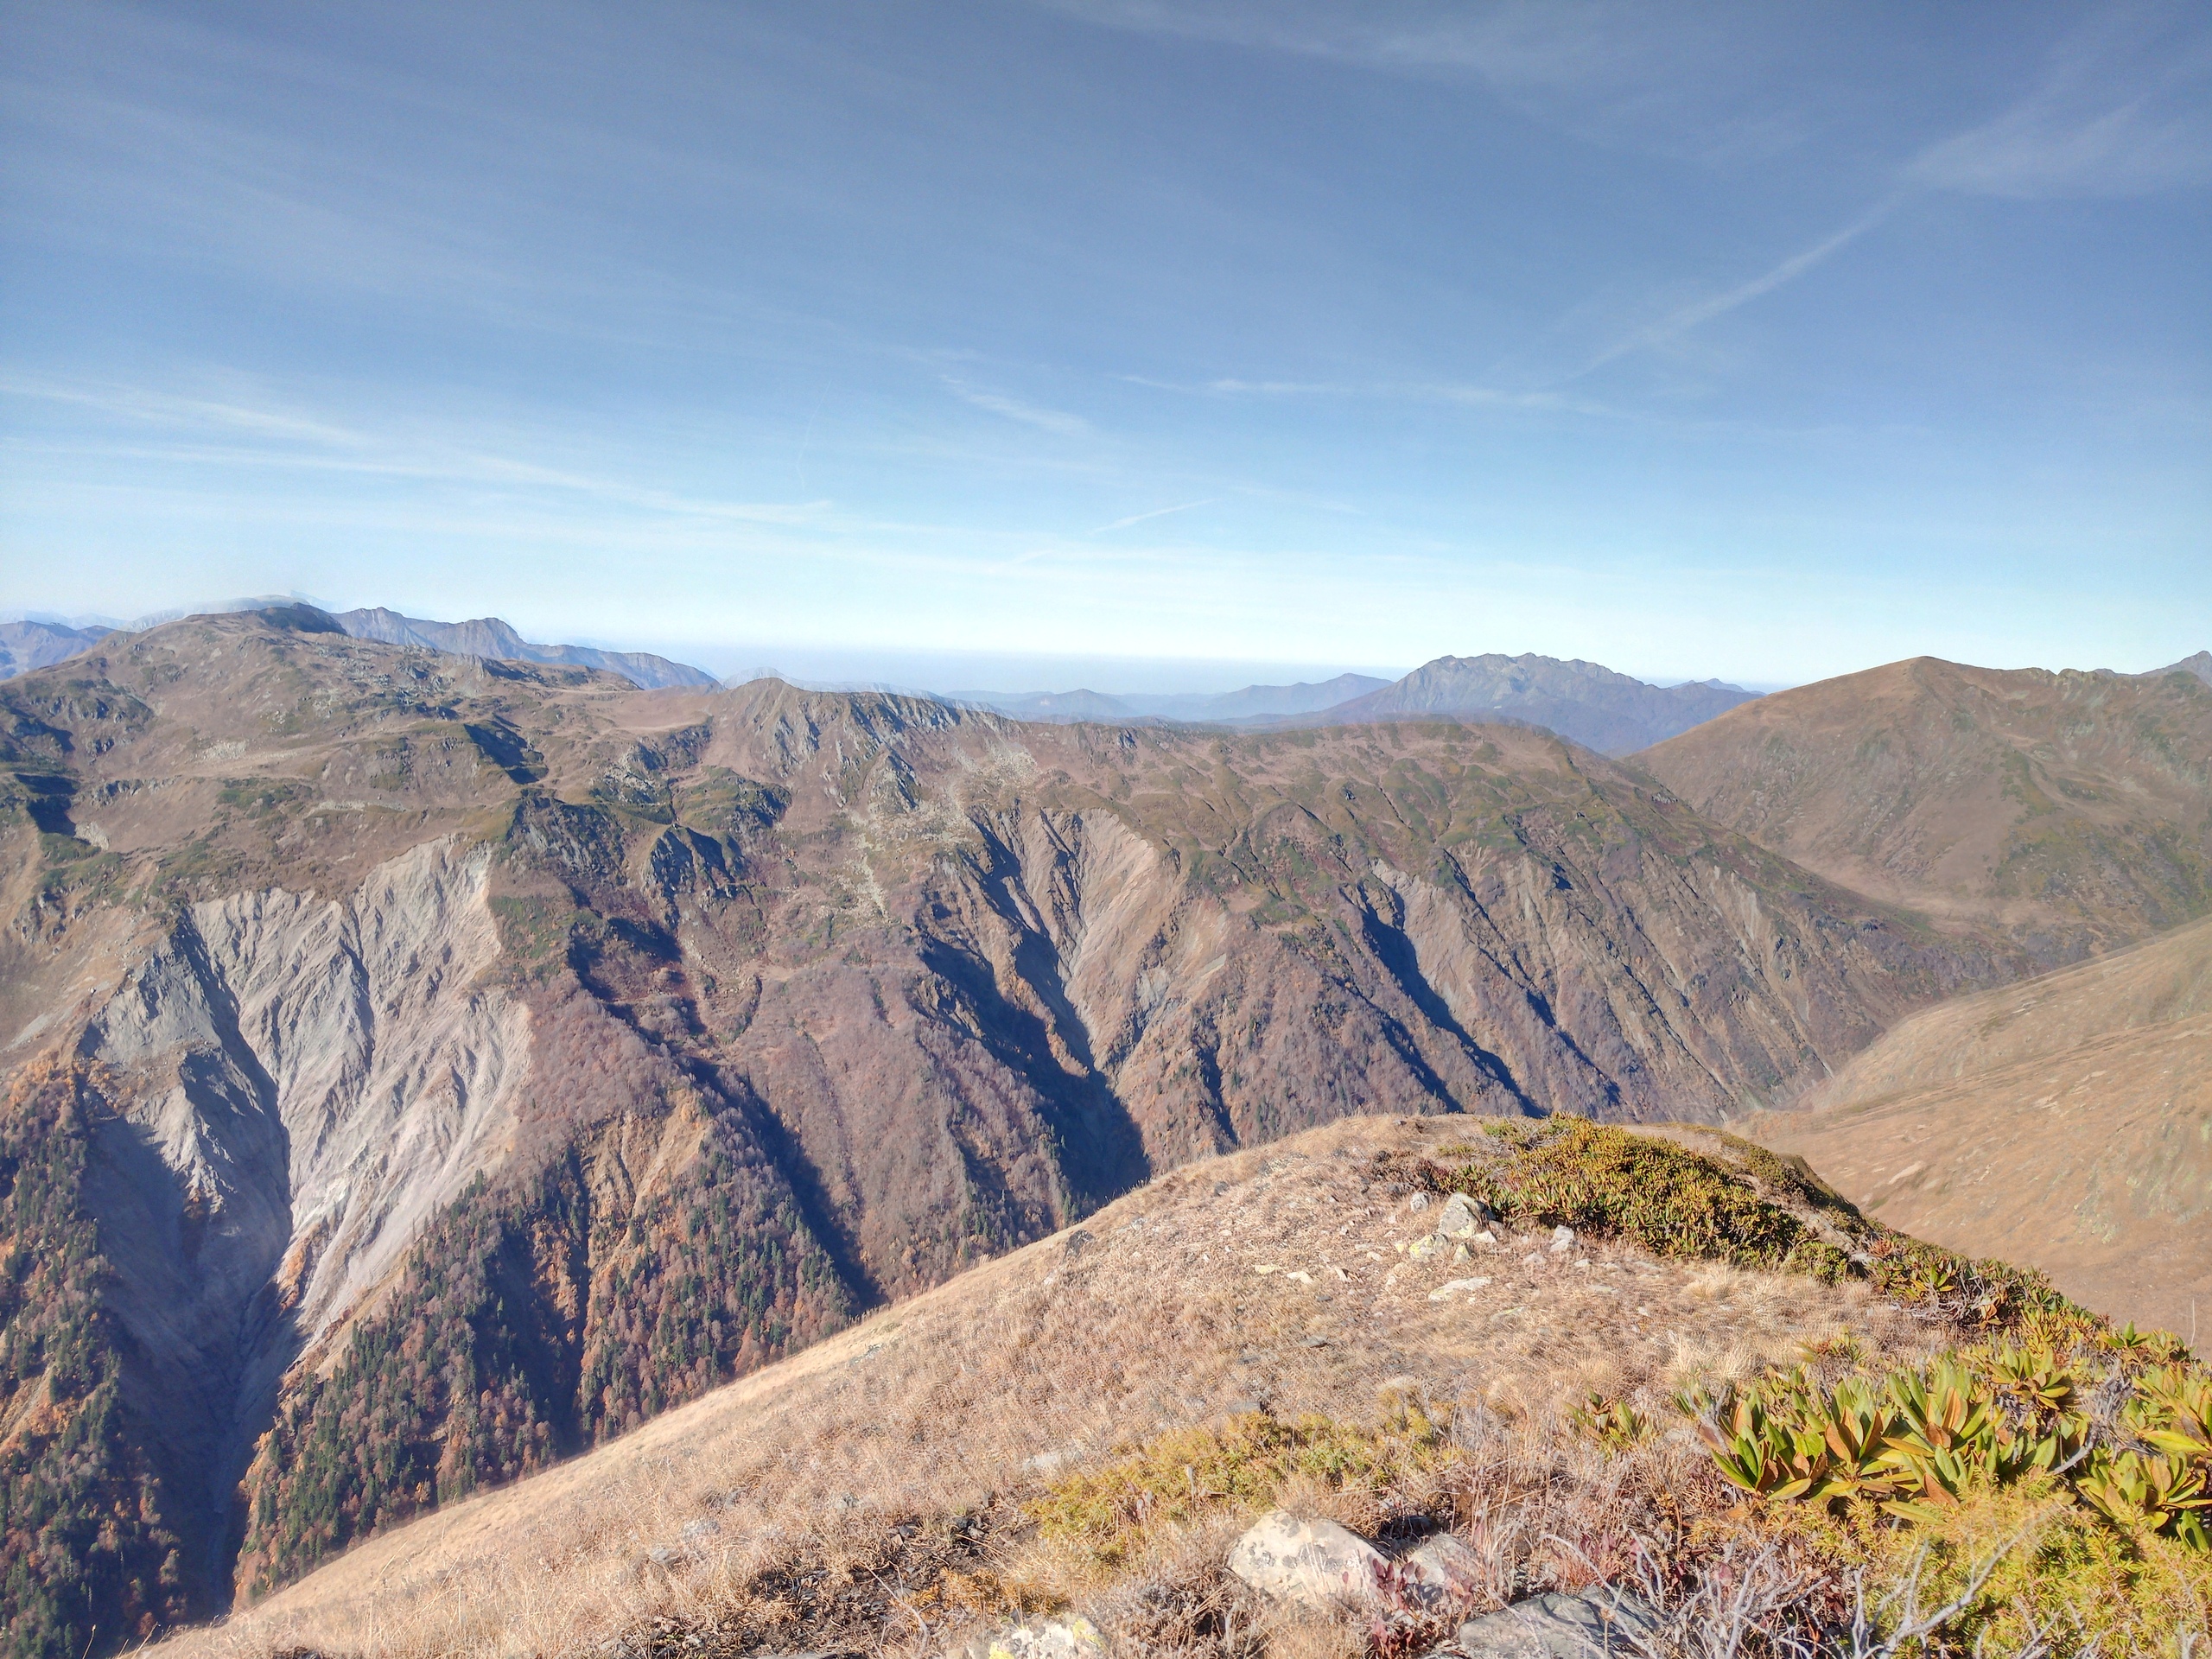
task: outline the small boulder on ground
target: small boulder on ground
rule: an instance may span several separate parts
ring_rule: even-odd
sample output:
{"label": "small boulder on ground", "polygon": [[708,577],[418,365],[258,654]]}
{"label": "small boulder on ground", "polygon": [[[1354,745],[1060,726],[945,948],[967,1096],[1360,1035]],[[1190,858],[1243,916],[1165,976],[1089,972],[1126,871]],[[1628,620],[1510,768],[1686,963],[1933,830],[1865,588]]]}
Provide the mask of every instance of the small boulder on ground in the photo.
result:
{"label": "small boulder on ground", "polygon": [[1473,1659],[1640,1659],[1646,1649],[1631,1638],[1656,1638],[1659,1622],[1643,1602],[1624,1592],[1599,1589],[1580,1596],[1549,1592],[1461,1624],[1452,1644],[1454,1651]]}
{"label": "small boulder on ground", "polygon": [[1432,1301],[1446,1300],[1454,1294],[1478,1290],[1488,1286],[1491,1281],[1488,1277],[1478,1277],[1457,1278],[1448,1281],[1428,1294],[1428,1300]]}
{"label": "small boulder on ground", "polygon": [[1488,1578],[1479,1557],[1468,1546],[1449,1533],[1438,1533],[1404,1556],[1399,1564],[1403,1580],[1419,1591],[1421,1600],[1438,1609],[1464,1605],[1486,1587]]}
{"label": "small boulder on ground", "polygon": [[1447,1237],[1463,1239],[1472,1237],[1482,1229],[1484,1223],[1496,1217],[1487,1206],[1465,1194],[1453,1194],[1445,1204],[1438,1221],[1438,1230]]}
{"label": "small boulder on ground", "polygon": [[952,1651],[946,1659],[1098,1659],[1104,1649],[1097,1630],[1086,1619],[1077,1617],[1064,1621],[1046,1621],[1012,1627],[978,1639]]}
{"label": "small boulder on ground", "polygon": [[1370,1600],[1376,1594],[1377,1570],[1384,1565],[1382,1556],[1366,1541],[1339,1524],[1322,1519],[1304,1520],[1279,1509],[1265,1516],[1237,1540],[1226,1558],[1230,1572],[1262,1594],[1308,1606],[1325,1606],[1348,1599]]}

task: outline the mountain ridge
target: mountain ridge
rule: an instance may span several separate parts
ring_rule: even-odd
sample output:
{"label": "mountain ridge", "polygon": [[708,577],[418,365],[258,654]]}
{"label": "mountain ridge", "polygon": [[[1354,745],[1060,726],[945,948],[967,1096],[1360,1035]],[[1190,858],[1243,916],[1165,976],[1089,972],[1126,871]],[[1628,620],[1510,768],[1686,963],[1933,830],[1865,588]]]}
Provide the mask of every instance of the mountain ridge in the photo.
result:
{"label": "mountain ridge", "polygon": [[330,613],[350,636],[394,645],[414,645],[462,656],[583,667],[614,673],[645,689],[719,684],[718,678],[706,671],[650,652],[613,651],[572,645],[540,645],[524,640],[510,625],[493,616],[451,624],[412,618],[379,606]]}
{"label": "mountain ridge", "polygon": [[[804,693],[779,683],[645,691],[593,669],[461,658],[353,639],[302,607],[171,623],[0,686],[10,928],[0,935],[0,1064],[92,1067],[73,1083],[101,1123],[75,1209],[141,1282],[86,1305],[113,1337],[129,1429],[113,1455],[155,1458],[171,1512],[207,1516],[238,1471],[251,1492],[241,1531],[198,1542],[270,1584],[347,1538],[652,1414],[850,1317],[1077,1219],[1154,1173],[1365,1109],[1707,1117],[1789,1096],[1915,1006],[2017,969],[2001,941],[1938,937],[1708,825],[1629,770],[1531,728],[1430,722],[1269,733],[1031,725],[918,698]],[[467,1389],[401,1388],[412,1353],[467,1354]],[[699,1257],[700,1216],[746,1216],[727,1252]],[[385,1462],[353,1459],[335,1425],[365,1421]],[[432,1216],[432,1255],[378,1243]],[[380,1312],[408,1273],[422,1307]],[[416,963],[385,989],[375,961]]]}
{"label": "mountain ridge", "polygon": [[1714,819],[1842,885],[1949,923],[2002,927],[2049,966],[2141,938],[2212,910],[2212,686],[2180,672],[2130,678],[2101,672],[1987,670],[1922,657],[1770,695],[1635,755],[1630,762]]}

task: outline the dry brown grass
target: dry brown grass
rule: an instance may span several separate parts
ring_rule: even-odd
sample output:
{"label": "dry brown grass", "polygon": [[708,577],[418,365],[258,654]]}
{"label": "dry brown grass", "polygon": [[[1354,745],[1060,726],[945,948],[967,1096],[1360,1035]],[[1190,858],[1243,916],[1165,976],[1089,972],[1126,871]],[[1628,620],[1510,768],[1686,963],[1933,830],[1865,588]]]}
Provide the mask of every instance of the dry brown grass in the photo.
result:
{"label": "dry brown grass", "polygon": [[1742,1132],[1777,1149],[1802,1154],[1872,1216],[1929,1241],[2041,1268],[2069,1295],[2113,1319],[2192,1334],[2212,1336],[2212,918],[2124,950],[2004,989],[1955,999],[1902,1022],[1802,1099],[1803,1111],[1761,1114],[1741,1125]]}
{"label": "dry brown grass", "polygon": [[[1411,1505],[1452,1525],[1485,1560],[1491,1600],[1626,1568],[1633,1542],[1624,1518],[1679,1528],[1725,1503],[1666,1397],[1679,1384],[1799,1363],[1807,1346],[1845,1332],[1902,1361],[1936,1346],[1937,1334],[1857,1286],[1661,1262],[1632,1247],[1596,1243],[1554,1255],[1544,1236],[1509,1235],[1468,1262],[1409,1260],[1395,1248],[1426,1233],[1434,1216],[1376,1178],[1376,1156],[1465,1135],[1468,1121],[1368,1118],[1175,1173],[1061,1234],[992,1262],[582,1459],[380,1536],[223,1625],[175,1637],[177,1655],[264,1655],[289,1647],[397,1656],[587,1654],[623,1637],[632,1650],[741,1651],[771,1634],[786,1649],[842,1641],[868,1651],[931,1653],[1021,1606],[1074,1603],[1141,1626],[1144,1611],[1214,1654],[1343,1652],[1358,1636],[1340,1620],[1299,1625],[1251,1603],[1217,1566],[1241,1520],[1219,1513],[1162,1533],[1141,1560],[1110,1573],[1023,1525],[1020,1503],[1043,1492],[1046,1474],[1094,1463],[1138,1440],[1252,1408],[1373,1422],[1389,1395],[1415,1395],[1452,1420],[1459,1454],[1421,1491],[1313,1491],[1292,1497],[1372,1531]],[[1607,1456],[1564,1427],[1567,1410],[1592,1391],[1630,1402],[1658,1424],[1659,1437],[1624,1455]],[[1479,1275],[1489,1284],[1432,1301],[1440,1283]]]}

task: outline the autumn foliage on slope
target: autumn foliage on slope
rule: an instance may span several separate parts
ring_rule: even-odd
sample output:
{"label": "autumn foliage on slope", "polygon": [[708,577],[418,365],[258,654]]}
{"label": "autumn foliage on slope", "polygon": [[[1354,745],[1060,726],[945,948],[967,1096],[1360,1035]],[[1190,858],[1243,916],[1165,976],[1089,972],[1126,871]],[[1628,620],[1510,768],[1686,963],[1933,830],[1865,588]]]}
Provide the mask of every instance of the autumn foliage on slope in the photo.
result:
{"label": "autumn foliage on slope", "polygon": [[359,1538],[484,1487],[512,1480],[820,1338],[852,1317],[851,1296],[785,1192],[764,1180],[759,1157],[732,1115],[691,1109],[662,1126],[662,1135],[693,1140],[680,1179],[643,1196],[622,1192],[621,1124],[546,1168],[523,1196],[497,1193],[480,1181],[423,1236],[379,1312],[357,1323],[335,1367],[289,1389],[246,1478],[247,1521],[236,1580],[249,1596],[264,1593]]}
{"label": "autumn foliage on slope", "polygon": [[163,1484],[130,1429],[123,1398],[124,1336],[106,1301],[111,1272],[81,1201],[89,1140],[103,1099],[81,1064],[57,1062],[20,1074],[0,1113],[0,1541],[4,1541],[5,1578],[0,1580],[0,1643],[11,1656],[84,1651],[98,1629],[143,1636],[186,1613],[178,1544]]}

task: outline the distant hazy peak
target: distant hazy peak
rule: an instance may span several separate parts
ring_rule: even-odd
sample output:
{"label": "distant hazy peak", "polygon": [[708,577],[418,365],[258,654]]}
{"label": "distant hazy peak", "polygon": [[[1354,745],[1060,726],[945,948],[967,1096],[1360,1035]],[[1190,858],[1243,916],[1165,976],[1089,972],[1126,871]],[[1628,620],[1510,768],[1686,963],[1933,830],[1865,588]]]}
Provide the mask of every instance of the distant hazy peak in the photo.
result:
{"label": "distant hazy peak", "polygon": [[2178,672],[2190,674],[2212,686],[2212,651],[2201,651],[2192,655],[2150,673],[2133,677],[2150,678]]}
{"label": "distant hazy peak", "polygon": [[1243,723],[1324,711],[1389,683],[1375,677],[1347,672],[1325,681],[1281,685],[1250,685],[1227,693],[1103,693],[1090,690],[1022,694],[972,692],[951,694],[954,701],[983,706],[1020,719],[1054,722],[1102,721],[1172,721],[1192,723]]}
{"label": "distant hazy peak", "polygon": [[91,648],[111,631],[105,626],[75,627],[58,623],[26,620],[0,622],[0,680],[70,658]]}
{"label": "distant hazy peak", "polygon": [[574,645],[544,645],[524,641],[512,626],[494,616],[451,623],[409,617],[381,606],[336,613],[333,619],[350,636],[389,644],[416,646],[455,655],[589,668],[614,673],[647,690],[674,686],[715,687],[720,681],[705,671],[652,653],[614,652]]}
{"label": "distant hazy peak", "polygon": [[1436,658],[1392,684],[1329,710],[1319,718],[1330,723],[1418,718],[1499,720],[1543,728],[1608,754],[1627,754],[1675,735],[1755,698],[1756,694],[1713,680],[1660,688],[1595,663],[1527,653]]}

